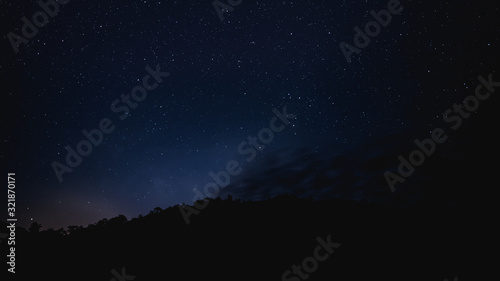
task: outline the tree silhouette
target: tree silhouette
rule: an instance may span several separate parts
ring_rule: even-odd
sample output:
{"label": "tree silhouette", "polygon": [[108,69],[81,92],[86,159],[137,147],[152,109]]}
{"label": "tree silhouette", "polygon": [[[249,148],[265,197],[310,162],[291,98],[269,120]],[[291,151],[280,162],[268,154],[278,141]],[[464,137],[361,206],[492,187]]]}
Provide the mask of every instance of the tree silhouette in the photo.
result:
{"label": "tree silhouette", "polygon": [[163,211],[160,207],[156,207],[148,214],[152,215],[153,214],[157,214],[161,212],[162,211]]}
{"label": "tree silhouette", "polygon": [[77,233],[78,231],[82,229],[82,227],[81,226],[71,225],[69,226],[68,227],[68,231],[70,235]]}
{"label": "tree silhouette", "polygon": [[40,232],[40,230],[42,226],[42,225],[36,222],[33,222],[30,226],[28,230],[28,231],[32,233],[36,233]]}
{"label": "tree silhouette", "polygon": [[122,216],[121,214],[116,217],[110,219],[108,223],[110,225],[116,225],[121,224],[127,222],[127,218],[123,215]]}
{"label": "tree silhouette", "polygon": [[104,218],[97,222],[96,226],[99,228],[105,227],[109,222],[108,219]]}
{"label": "tree silhouette", "polygon": [[57,234],[61,236],[63,236],[67,235],[67,233],[65,229],[63,228],[58,228],[60,229],[56,230]]}

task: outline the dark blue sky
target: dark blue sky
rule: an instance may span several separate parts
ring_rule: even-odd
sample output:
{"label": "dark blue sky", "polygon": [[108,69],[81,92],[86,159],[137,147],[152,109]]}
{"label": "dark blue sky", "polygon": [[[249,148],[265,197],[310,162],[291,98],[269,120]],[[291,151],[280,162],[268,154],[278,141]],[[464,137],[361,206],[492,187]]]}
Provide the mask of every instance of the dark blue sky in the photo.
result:
{"label": "dark blue sky", "polygon": [[[221,21],[210,1],[71,1],[59,7],[60,11],[26,44],[21,44],[16,55],[7,37],[9,31],[21,35],[22,16],[29,17],[41,9],[34,1],[0,2],[3,34],[1,72],[4,83],[2,110],[2,172],[15,171],[18,178],[18,216],[22,225],[37,221],[45,227],[61,227],[92,223],[102,218],[125,214],[128,218],[147,213],[156,206],[164,208],[182,202],[191,203],[194,187],[200,188],[210,181],[209,172],[222,170],[228,161],[245,159],[237,151],[238,145],[267,126],[274,115],[273,108],[286,108],[298,117],[272,140],[260,156],[304,148],[317,152],[327,150],[335,155],[371,141],[405,132],[414,138],[424,135],[439,124],[442,112],[473,89],[478,75],[491,73],[488,55],[498,51],[498,18],[498,9],[466,1],[441,2],[401,1],[403,9],[360,54],[352,54],[352,63],[347,63],[338,44],[344,42],[353,45],[354,27],[362,27],[374,18],[368,12],[387,8],[387,1],[244,1]],[[116,127],[72,172],[64,174],[62,184],[58,180],[50,164],[54,161],[65,163],[66,145],[74,148],[84,137],[80,131],[95,129],[102,118],[109,118]],[[112,102],[142,83],[146,66],[170,73],[123,121],[110,108]]]}

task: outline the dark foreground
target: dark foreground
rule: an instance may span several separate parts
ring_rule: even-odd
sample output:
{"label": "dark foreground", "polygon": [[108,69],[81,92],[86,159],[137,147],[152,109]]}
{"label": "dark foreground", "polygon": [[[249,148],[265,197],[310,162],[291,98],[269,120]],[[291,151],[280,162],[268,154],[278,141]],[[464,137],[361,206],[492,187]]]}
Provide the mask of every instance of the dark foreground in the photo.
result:
{"label": "dark foreground", "polygon": [[[198,216],[194,216],[190,225],[185,224],[176,206],[162,211],[158,209],[141,218],[125,221],[116,218],[88,228],[73,229],[72,233],[64,236],[55,232],[30,233],[18,228],[16,255],[16,280],[35,280],[41,278],[52,280],[141,280],[202,280],[208,278],[212,280],[430,280],[442,281],[467,274],[472,264],[482,257],[474,255],[486,242],[475,239],[482,235],[486,240],[489,226],[484,226],[484,220],[471,214],[478,211],[460,207],[453,207],[445,209],[413,208],[402,210],[336,199],[321,202],[287,196],[281,196],[271,200],[259,202],[242,202],[227,200],[215,200]],[[293,265],[302,267],[293,273]],[[304,264],[310,273],[303,269]]]}

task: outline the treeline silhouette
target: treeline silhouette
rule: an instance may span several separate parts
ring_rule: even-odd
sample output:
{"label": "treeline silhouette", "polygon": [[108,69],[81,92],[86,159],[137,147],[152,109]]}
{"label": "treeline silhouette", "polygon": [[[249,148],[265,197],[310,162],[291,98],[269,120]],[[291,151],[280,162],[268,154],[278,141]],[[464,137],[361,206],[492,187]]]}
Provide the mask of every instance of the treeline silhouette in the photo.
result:
{"label": "treeline silhouette", "polygon": [[[332,241],[342,245],[325,261],[319,262],[318,269],[309,275],[308,280],[365,280],[369,278],[385,280],[439,280],[450,279],[460,274],[473,257],[468,256],[469,228],[476,227],[468,217],[468,211],[458,207],[442,208],[431,208],[420,206],[404,209],[392,208],[375,204],[335,199],[320,201],[301,199],[288,195],[282,195],[268,200],[255,202],[251,201],[212,199],[208,207],[197,216],[191,216],[191,225],[186,225],[177,206],[164,209],[156,208],[147,215],[129,220],[122,215],[108,220],[104,219],[87,227],[71,226],[66,230],[50,230],[39,231],[39,225],[32,226],[29,231],[18,227],[16,247],[16,277],[22,280],[45,278],[52,280],[111,280],[113,268],[120,274],[124,266],[127,275],[135,276],[135,280],[169,280],[173,279],[196,280],[207,278],[219,280],[282,280],[282,273],[294,264],[301,265],[305,257],[312,256],[317,243],[316,238],[331,235]],[[7,244],[1,243],[2,253]]]}

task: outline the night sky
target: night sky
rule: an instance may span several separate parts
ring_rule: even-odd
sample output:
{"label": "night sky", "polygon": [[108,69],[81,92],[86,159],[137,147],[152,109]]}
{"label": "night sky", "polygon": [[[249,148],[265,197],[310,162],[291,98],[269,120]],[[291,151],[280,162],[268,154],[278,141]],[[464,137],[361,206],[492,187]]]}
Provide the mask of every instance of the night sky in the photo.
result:
{"label": "night sky", "polygon": [[[33,14],[43,9],[34,1],[1,1],[2,35],[0,73],[2,80],[2,140],[0,155],[2,173],[16,172],[17,209],[19,225],[27,226],[35,220],[45,228],[58,228],[70,225],[84,225],[123,214],[129,218],[145,215],[155,207],[165,208],[181,203],[191,204],[195,188],[202,189],[211,179],[208,172],[224,170],[228,161],[239,161],[243,170],[239,178],[255,177],[255,170],[265,170],[266,157],[276,157],[277,161],[301,161],[298,150],[305,149],[311,154],[342,155],[368,143],[396,135],[405,135],[407,144],[417,137],[427,137],[431,129],[442,125],[442,112],[474,91],[478,75],[486,76],[495,70],[491,56],[499,50],[499,8],[476,1],[400,1],[403,8],[359,54],[353,53],[349,64],[339,46],[343,42],[354,46],[355,27],[363,28],[373,17],[369,11],[387,9],[387,1],[261,1],[243,0],[221,19],[211,1],[79,1],[73,0],[59,6],[59,12],[25,44],[20,44],[17,54],[8,39],[9,31],[22,37],[23,15],[31,20]],[[69,173],[64,173],[60,182],[52,166],[55,161],[66,165],[67,145],[76,151],[78,142],[86,138],[81,131],[99,128],[102,118],[108,118],[115,128]],[[268,126],[275,108],[280,112],[285,108],[296,117],[263,148],[251,163],[238,150],[238,145]],[[143,77],[149,73],[146,68],[170,73],[158,79],[150,78],[147,83],[158,86],[148,91],[143,100],[129,105],[129,113],[113,112],[112,103],[117,100],[115,109],[126,104],[121,98],[143,83]],[[377,175],[383,180],[383,171]]]}

